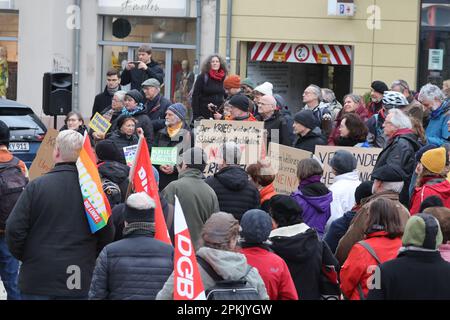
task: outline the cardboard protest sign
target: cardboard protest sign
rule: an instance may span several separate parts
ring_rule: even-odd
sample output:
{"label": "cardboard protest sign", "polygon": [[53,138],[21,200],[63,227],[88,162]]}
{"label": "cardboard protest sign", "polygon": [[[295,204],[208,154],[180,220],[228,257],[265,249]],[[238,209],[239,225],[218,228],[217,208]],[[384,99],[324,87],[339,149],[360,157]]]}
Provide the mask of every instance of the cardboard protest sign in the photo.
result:
{"label": "cardboard protest sign", "polygon": [[152,164],[157,165],[171,165],[175,166],[177,163],[178,154],[178,150],[177,147],[153,147],[151,151],[151,158]]}
{"label": "cardboard protest sign", "polygon": [[274,143],[269,143],[269,155],[271,166],[274,170],[276,176],[274,182],[274,186],[277,193],[289,195],[297,189],[299,182],[297,176],[297,166],[300,160],[312,157],[312,153],[307,151]]}
{"label": "cardboard protest sign", "polygon": [[55,129],[49,128],[39,148],[36,156],[32,163],[29,172],[29,177],[30,181],[31,181],[43,175],[51,170],[54,166],[53,155],[53,151],[57,137],[59,132]]}
{"label": "cardboard protest sign", "polygon": [[134,161],[138,149],[138,145],[136,144],[137,145],[127,146],[129,147],[124,147],[123,150],[126,162],[129,167],[131,167]]}
{"label": "cardboard protest sign", "polygon": [[334,175],[330,166],[329,163],[335,152],[339,150],[346,150],[350,152],[354,155],[357,160],[357,169],[359,173],[361,181],[366,181],[370,180],[372,172],[378,158],[379,153],[383,150],[380,148],[372,148],[350,147],[326,146],[316,146],[315,151],[315,156],[322,162],[324,166],[324,170],[323,183],[329,186],[333,183],[334,179]]}
{"label": "cardboard protest sign", "polygon": [[91,120],[89,124],[89,127],[94,130],[94,131],[102,134],[106,134],[111,126],[111,123],[105,118],[97,112]]}
{"label": "cardboard protest sign", "polygon": [[245,166],[254,163],[266,156],[266,148],[264,144],[264,123],[251,121],[232,121],[202,120],[196,128],[195,142],[195,146],[203,149],[208,157],[208,164],[205,170],[205,176],[209,176],[215,174],[218,170],[218,164],[221,162],[219,149],[225,142],[234,142],[240,146],[242,155],[240,165]]}

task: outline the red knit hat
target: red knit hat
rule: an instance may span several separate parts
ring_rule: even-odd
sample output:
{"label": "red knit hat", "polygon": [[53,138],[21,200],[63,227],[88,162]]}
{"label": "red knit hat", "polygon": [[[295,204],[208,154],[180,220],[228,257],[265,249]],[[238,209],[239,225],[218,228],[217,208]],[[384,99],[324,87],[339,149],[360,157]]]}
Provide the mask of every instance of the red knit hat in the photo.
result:
{"label": "red knit hat", "polygon": [[236,88],[240,88],[240,77],[237,75],[231,75],[227,77],[226,77],[224,81],[224,88],[230,90],[228,89]]}

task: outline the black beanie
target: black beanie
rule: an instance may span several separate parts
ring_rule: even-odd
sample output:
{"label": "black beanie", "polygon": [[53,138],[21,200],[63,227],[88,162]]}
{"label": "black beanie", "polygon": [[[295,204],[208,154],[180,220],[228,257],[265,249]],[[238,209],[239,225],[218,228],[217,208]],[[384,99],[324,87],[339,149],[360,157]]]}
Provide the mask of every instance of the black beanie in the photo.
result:
{"label": "black beanie", "polygon": [[294,117],[294,121],[302,125],[307,128],[311,129],[312,131],[316,126],[316,122],[317,120],[314,114],[311,110],[301,110],[300,112],[296,113]]}
{"label": "black beanie", "polygon": [[384,92],[389,90],[387,86],[384,82],[380,81],[376,80],[378,81],[373,81],[371,85],[371,88],[375,91],[379,93],[383,94]]}
{"label": "black beanie", "polygon": [[245,112],[248,112],[249,110],[249,100],[245,95],[241,94],[236,94],[229,100],[229,104],[233,107],[237,108]]}
{"label": "black beanie", "polygon": [[133,98],[138,104],[143,102],[143,97],[141,93],[136,89],[132,89],[126,93],[126,96],[129,96]]}
{"label": "black beanie", "polygon": [[96,143],[95,150],[96,154],[99,160],[108,161],[115,161],[122,162],[121,152],[113,141],[107,140],[103,140]]}
{"label": "black beanie", "polygon": [[355,200],[357,204],[361,204],[361,200],[368,197],[372,195],[372,191],[373,181],[364,181],[356,188],[355,193]]}
{"label": "black beanie", "polygon": [[10,132],[9,128],[4,122],[0,120],[0,145],[4,145],[8,147],[9,147],[10,136]]}
{"label": "black beanie", "polygon": [[334,155],[330,161],[330,166],[336,171],[337,175],[339,175],[354,171],[356,169],[357,165],[357,160],[353,154],[346,150],[338,150]]}

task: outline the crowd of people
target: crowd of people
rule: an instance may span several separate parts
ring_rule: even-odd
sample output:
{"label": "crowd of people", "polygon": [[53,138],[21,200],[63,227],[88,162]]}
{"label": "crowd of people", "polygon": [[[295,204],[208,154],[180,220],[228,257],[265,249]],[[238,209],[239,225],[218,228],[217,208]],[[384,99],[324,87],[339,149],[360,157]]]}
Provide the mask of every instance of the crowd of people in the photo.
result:
{"label": "crowd of people", "polygon": [[[199,270],[206,291],[218,282],[209,269],[223,280],[244,280],[256,290],[259,299],[284,300],[353,299],[450,299],[450,96],[434,84],[426,84],[415,94],[404,80],[394,81],[390,88],[381,80],[371,83],[370,102],[366,104],[360,95],[348,93],[340,104],[332,90],[312,84],[306,87],[302,96],[304,107],[294,115],[269,81],[256,86],[251,79],[229,74],[224,59],[215,53],[206,59],[189,95],[190,106],[172,102],[161,94],[165,73],[151,58],[151,47],[142,45],[139,49],[139,63],[130,62],[122,74],[113,69],[107,72],[107,86],[95,99],[91,117],[99,113],[112,124],[107,133],[99,133],[87,128],[81,114],[74,112],[68,114],[56,140],[53,156],[56,165],[49,173],[28,183],[26,166],[8,151],[9,128],[0,121],[0,178],[2,200],[0,206],[0,275],[10,299],[50,300],[61,299],[174,299],[174,247],[155,239],[155,210],[157,201],[143,192],[129,194],[129,169],[123,149],[146,139],[150,150],[155,147],[177,147],[178,162],[174,165],[154,165],[153,172],[159,186],[159,196],[168,231],[173,243],[175,198],[179,199],[199,262]],[[314,152],[317,144],[363,148],[382,148],[369,181],[360,181],[355,155],[344,149],[335,152],[329,164],[335,177],[331,187],[323,183],[324,166],[315,157],[299,160],[297,167],[298,188],[291,195],[277,194],[274,185],[276,173],[267,158],[242,168],[240,146],[233,142],[224,143],[219,149],[219,171],[205,179],[204,173],[208,160],[204,150],[194,146],[196,122],[202,119],[245,121],[260,121],[264,123],[266,141]],[[79,184],[76,163],[86,131],[98,159],[98,168],[112,211],[108,224],[95,234],[90,232]]]}

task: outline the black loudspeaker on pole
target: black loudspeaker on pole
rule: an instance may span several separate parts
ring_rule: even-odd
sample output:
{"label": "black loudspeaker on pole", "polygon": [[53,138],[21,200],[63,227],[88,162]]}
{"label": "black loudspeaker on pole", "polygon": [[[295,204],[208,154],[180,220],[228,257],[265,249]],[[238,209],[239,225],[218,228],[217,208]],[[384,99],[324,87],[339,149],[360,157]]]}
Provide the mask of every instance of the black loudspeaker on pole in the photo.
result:
{"label": "black loudspeaker on pole", "polygon": [[56,118],[59,115],[67,115],[72,109],[72,73],[48,73],[44,73],[43,80],[43,101],[42,105],[44,114],[49,115],[55,117],[55,130],[56,128]]}

